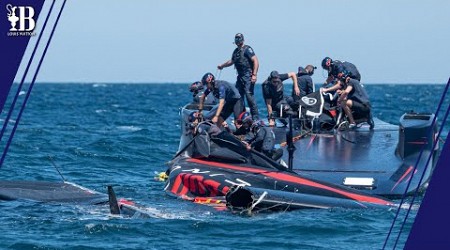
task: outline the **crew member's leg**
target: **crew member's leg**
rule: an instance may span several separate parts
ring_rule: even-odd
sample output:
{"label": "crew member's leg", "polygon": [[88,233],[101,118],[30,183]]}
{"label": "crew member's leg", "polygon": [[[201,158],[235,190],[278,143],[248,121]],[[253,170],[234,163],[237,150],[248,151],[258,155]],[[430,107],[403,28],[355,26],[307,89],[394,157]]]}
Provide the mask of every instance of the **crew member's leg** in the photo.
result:
{"label": "crew member's leg", "polygon": [[294,97],[290,96],[286,96],[285,99],[287,103],[288,103],[292,110],[292,111],[294,110],[298,110],[299,108],[299,102],[300,98],[297,96]]}
{"label": "crew member's leg", "polygon": [[241,100],[240,99],[236,99],[235,103],[233,105],[233,112],[235,121],[237,120],[239,115],[243,112],[245,112],[245,108],[242,104]]}
{"label": "crew member's leg", "polygon": [[[220,115],[219,119],[217,123],[217,126],[221,127],[223,123],[231,114],[233,112],[234,104],[233,102],[228,101],[227,103],[226,101],[220,114]],[[239,102],[239,99],[236,99],[237,102]]]}
{"label": "crew member's leg", "polygon": [[356,125],[352,112],[351,107],[353,106],[353,102],[352,100],[349,100],[341,102],[341,107],[347,116],[348,119],[350,124],[350,128],[354,127]]}
{"label": "crew member's leg", "polygon": [[238,74],[236,84],[235,86],[239,92],[239,93],[241,97],[240,99],[241,105],[245,111],[245,83],[239,75]]}
{"label": "crew member's leg", "polygon": [[292,110],[290,106],[287,102],[287,101],[283,99],[276,104],[276,109],[279,117],[279,121],[285,126],[287,126],[288,122],[283,118],[293,114]]}
{"label": "crew member's leg", "polygon": [[258,109],[254,95],[254,84],[251,83],[251,74],[249,73],[242,76],[238,76],[238,79],[241,81],[244,88],[243,89],[239,89],[240,94],[242,99],[244,95],[247,100],[253,120],[259,120],[259,113]]}
{"label": "crew member's leg", "polygon": [[371,110],[369,105],[367,104],[361,103],[355,100],[352,100],[352,106],[350,107],[352,111],[355,122],[358,121],[358,123],[365,122],[366,120],[370,127],[370,129],[373,129],[374,126],[373,121],[371,115]]}

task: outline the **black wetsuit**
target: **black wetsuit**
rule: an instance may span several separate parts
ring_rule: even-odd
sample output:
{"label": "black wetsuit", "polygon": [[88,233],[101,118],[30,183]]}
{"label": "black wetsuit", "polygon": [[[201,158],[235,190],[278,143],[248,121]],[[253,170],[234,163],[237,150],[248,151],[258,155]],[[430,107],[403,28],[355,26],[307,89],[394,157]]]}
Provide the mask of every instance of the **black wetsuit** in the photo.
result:
{"label": "black wetsuit", "polygon": [[334,60],[331,65],[331,69],[328,74],[328,76],[332,76],[337,79],[341,77],[341,75],[346,75],[353,79],[355,79],[359,81],[361,81],[361,76],[358,70],[355,65],[349,62],[344,61]]}
{"label": "black wetsuit", "polygon": [[253,62],[251,59],[255,54],[252,48],[247,45],[242,46],[244,47],[239,47],[234,50],[232,56],[232,61],[234,64],[238,74],[237,79],[236,86],[241,96],[241,101],[244,106],[244,100],[246,97],[252,115],[254,120],[259,120],[259,113],[254,95],[254,84],[251,83],[251,80],[253,68]]}
{"label": "black wetsuit", "polygon": [[371,108],[371,107],[368,95],[364,88],[360,83],[359,81],[351,78],[347,84],[348,86],[352,86],[352,90],[350,92],[347,97],[350,101],[351,99],[353,104],[351,110],[355,112],[357,116],[364,117],[368,116],[370,112]]}
{"label": "black wetsuit", "polygon": [[279,74],[279,79],[272,80],[269,78],[263,82],[262,87],[263,95],[264,99],[270,99],[272,100],[271,105],[273,111],[278,112],[278,116],[281,109],[282,104],[283,106],[283,111],[289,111],[292,109],[291,108],[286,99],[287,99],[284,95],[284,87],[282,82],[290,77],[289,76],[288,74]]}
{"label": "black wetsuit", "polygon": [[307,71],[303,68],[299,66],[299,71],[297,74],[297,81],[300,91],[300,96],[295,95],[294,85],[292,91],[292,96],[295,102],[296,101],[302,97],[305,96],[313,92],[313,81],[311,77]]}
{"label": "black wetsuit", "polygon": [[264,154],[270,158],[277,160],[282,156],[282,150],[279,150],[275,149],[275,136],[271,128],[262,126],[260,126],[254,129],[254,131],[253,138],[246,142],[250,143],[253,149],[260,152]]}
{"label": "black wetsuit", "polygon": [[[235,120],[244,110],[244,108],[241,104],[240,100],[241,96],[236,88],[228,82],[220,80],[216,80],[214,86],[214,88],[212,92],[215,98],[219,99],[224,99],[225,103],[220,115],[225,121],[233,112]],[[211,91],[208,88],[204,93],[205,96],[208,96]]]}
{"label": "black wetsuit", "polygon": [[299,67],[299,73],[297,73],[297,83],[299,87],[300,92],[300,96],[297,96],[295,92],[295,86],[293,85],[291,97],[287,98],[288,103],[292,109],[297,110],[299,107],[299,100],[303,97],[313,92],[313,81],[311,77],[307,71],[302,67]]}

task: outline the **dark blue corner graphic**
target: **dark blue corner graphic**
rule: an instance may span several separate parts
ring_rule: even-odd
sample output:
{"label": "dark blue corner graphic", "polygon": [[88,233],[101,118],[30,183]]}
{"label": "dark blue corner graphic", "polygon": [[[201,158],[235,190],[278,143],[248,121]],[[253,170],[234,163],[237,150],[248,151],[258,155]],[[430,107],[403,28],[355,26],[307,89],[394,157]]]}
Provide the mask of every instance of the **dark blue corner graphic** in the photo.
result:
{"label": "dark blue corner graphic", "polygon": [[[432,122],[433,126],[431,126],[427,133],[429,138],[435,137],[436,139],[432,146],[434,148],[438,146],[440,137],[445,126],[449,111],[449,106],[442,105],[446,99],[446,98],[450,83],[450,79],[446,86],[443,92],[439,103]],[[426,172],[430,162],[434,155],[429,155],[426,161],[426,166],[422,174],[421,174],[419,183],[407,210],[407,212],[402,221],[399,232],[398,232],[396,237],[394,237],[393,249],[396,248],[403,231],[406,222],[408,218],[416,198],[419,194],[419,187],[423,181]],[[396,214],[389,230],[382,249],[386,249],[388,243],[390,239],[393,232],[394,226],[399,218],[399,213],[402,209],[406,197],[406,193],[411,183],[411,179],[410,179],[398,207]],[[445,115],[442,121],[442,124],[437,134],[433,129],[437,123],[437,117],[443,108]],[[424,148],[423,146],[420,153],[414,166],[414,171],[416,171],[417,166],[422,156]]]}
{"label": "dark blue corner graphic", "polygon": [[[55,0],[53,0],[50,9],[47,14],[43,25],[38,36],[38,38],[30,58],[27,64],[26,68],[24,72],[18,88],[17,89],[12,102],[9,108],[9,110],[0,133],[0,140],[2,140],[7,126],[10,120],[12,114],[15,108],[15,105],[17,101],[25,81],[25,79],[28,74],[31,64],[32,63],[44,32],[50,16],[54,6]],[[1,163],[0,166],[1,168]]]}
{"label": "dark blue corner graphic", "polygon": [[[25,34],[31,26],[30,22],[37,22],[37,19],[41,11],[44,1],[10,0],[12,1],[2,1],[0,4],[0,46],[1,50],[0,63],[2,67],[0,71],[0,111],[4,110],[3,109],[10,90],[31,36]],[[35,14],[30,18],[30,9],[26,7],[31,7]],[[26,20],[21,21],[21,17]],[[24,11],[24,15],[20,13]]]}
{"label": "dark blue corner graphic", "polygon": [[[35,82],[41,66],[55,31],[63,10],[67,0],[64,0],[52,29],[44,50],[41,56],[36,69],[34,75],[27,92],[24,100],[21,107],[12,131],[6,144],[0,159],[0,167],[2,166],[15,132],[19,123],[27,102],[29,98]],[[50,10],[45,21],[44,27],[47,24],[48,18],[55,2],[55,0],[53,0]],[[24,77],[19,85],[21,85],[18,90],[19,92],[23,83]],[[30,63],[29,61],[25,74],[27,74]],[[33,54],[30,59],[31,61],[34,56],[35,50],[33,50]],[[11,117],[9,112],[7,120]],[[2,129],[2,137],[4,129]],[[41,38],[39,35],[39,42]],[[15,103],[16,98],[13,102]],[[17,93],[16,96],[17,98]]]}
{"label": "dark blue corner graphic", "polygon": [[[450,143],[449,134],[442,150],[440,157],[434,170],[433,176],[422,202],[407,240],[405,247],[405,249],[450,249],[450,196],[448,195],[450,191]],[[448,83],[450,85],[450,78]]]}

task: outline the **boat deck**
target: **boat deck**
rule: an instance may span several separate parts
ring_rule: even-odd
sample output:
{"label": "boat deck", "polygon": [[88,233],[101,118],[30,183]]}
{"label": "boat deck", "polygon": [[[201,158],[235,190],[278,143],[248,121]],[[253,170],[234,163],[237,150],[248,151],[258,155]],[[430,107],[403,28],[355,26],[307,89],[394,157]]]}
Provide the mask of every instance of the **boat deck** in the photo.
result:
{"label": "boat deck", "polygon": [[[355,130],[339,131],[335,134],[315,134],[303,138],[295,143],[296,149],[296,158],[294,158],[294,169],[301,171],[352,172],[377,172],[394,171],[398,168],[398,164],[392,164],[396,162],[401,162],[395,154],[399,134],[398,127],[378,120],[377,125],[373,130],[369,130],[368,126],[363,126]],[[287,160],[288,155],[286,153],[283,158]]]}

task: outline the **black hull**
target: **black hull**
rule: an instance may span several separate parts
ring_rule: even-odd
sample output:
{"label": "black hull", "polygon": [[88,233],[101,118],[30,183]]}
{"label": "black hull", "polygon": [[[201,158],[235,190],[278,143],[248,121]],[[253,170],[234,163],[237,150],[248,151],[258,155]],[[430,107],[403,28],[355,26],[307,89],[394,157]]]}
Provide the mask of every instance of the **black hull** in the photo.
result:
{"label": "black hull", "polygon": [[[370,129],[369,125],[364,123],[354,130],[343,130],[331,129],[325,131],[301,130],[294,130],[294,142],[295,150],[293,160],[293,170],[301,176],[361,191],[367,194],[376,195],[392,198],[397,198],[425,190],[432,174],[438,149],[433,147],[435,141],[434,134],[437,128],[433,114],[422,114],[408,113],[400,118],[400,125],[390,124],[374,118],[375,124],[374,129]],[[181,109],[181,134],[179,152],[183,151],[188,143],[192,141],[193,136],[189,131],[188,123],[186,117],[197,108],[195,104],[190,104]],[[284,152],[283,157],[283,162],[289,162],[286,140],[287,127],[273,127],[277,140]]]}
{"label": "black hull", "polygon": [[267,210],[286,211],[310,208],[319,208],[323,209],[339,207],[352,209],[363,208],[382,208],[386,206],[386,204],[382,204],[363,201],[358,201],[351,199],[346,199],[334,197],[300,193],[296,193],[260,188],[239,186],[227,194],[226,199],[227,204],[233,209],[251,212],[252,211],[263,211]]}
{"label": "black hull", "polygon": [[[226,196],[226,205],[233,210],[249,209],[254,210],[289,210],[303,208],[328,208],[333,207],[356,208],[381,207],[389,207],[394,205],[391,201],[375,196],[366,194],[357,190],[303,177],[294,172],[272,168],[267,168],[246,164],[232,164],[185,157],[181,156],[174,160],[168,172],[168,179],[165,190],[171,194],[194,202],[199,197],[217,198]],[[263,192],[268,192],[267,199],[259,202],[255,207],[250,207]],[[248,195],[241,195],[243,190],[252,193]],[[238,192],[234,191],[238,187],[244,188]]]}

